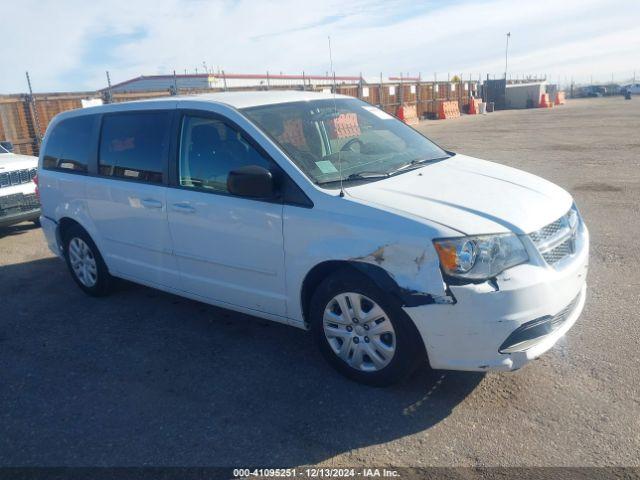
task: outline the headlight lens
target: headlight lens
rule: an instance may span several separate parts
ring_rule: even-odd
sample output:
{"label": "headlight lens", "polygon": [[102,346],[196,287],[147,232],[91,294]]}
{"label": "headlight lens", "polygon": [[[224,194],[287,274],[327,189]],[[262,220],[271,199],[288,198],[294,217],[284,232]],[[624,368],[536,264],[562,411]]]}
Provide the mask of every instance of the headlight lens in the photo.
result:
{"label": "headlight lens", "polygon": [[434,240],[434,244],[439,256],[441,267],[446,274],[452,277],[471,280],[485,280],[495,276],[506,269],[528,261],[528,255],[520,239],[515,234],[498,234],[496,235],[487,235]]}

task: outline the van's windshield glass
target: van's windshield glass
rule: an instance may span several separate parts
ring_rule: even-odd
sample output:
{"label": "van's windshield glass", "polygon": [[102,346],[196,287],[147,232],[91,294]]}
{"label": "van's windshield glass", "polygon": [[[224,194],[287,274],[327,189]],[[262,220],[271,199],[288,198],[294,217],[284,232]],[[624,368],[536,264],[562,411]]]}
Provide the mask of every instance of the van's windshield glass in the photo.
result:
{"label": "van's windshield glass", "polygon": [[375,107],[356,99],[339,98],[308,101],[269,105],[242,109],[243,113],[276,142],[309,178],[319,185],[333,186],[339,183],[341,171],[343,180],[360,182],[376,180],[417,168],[429,162],[450,157],[445,151],[405,124]]}

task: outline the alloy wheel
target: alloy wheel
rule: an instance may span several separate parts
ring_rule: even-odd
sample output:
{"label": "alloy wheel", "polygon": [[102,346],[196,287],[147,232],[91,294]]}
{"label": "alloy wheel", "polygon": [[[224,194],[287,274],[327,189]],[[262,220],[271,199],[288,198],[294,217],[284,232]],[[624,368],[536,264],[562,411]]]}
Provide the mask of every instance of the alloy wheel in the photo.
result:
{"label": "alloy wheel", "polygon": [[78,280],[86,287],[90,288],[96,285],[98,277],[97,265],[95,257],[91,249],[84,240],[75,236],[69,243],[68,249],[70,263],[73,271]]}

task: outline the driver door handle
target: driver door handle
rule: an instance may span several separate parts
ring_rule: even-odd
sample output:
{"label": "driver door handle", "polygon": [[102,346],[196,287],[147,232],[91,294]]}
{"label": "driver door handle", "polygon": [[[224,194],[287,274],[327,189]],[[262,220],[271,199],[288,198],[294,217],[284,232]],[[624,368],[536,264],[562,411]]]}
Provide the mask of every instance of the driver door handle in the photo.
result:
{"label": "driver door handle", "polygon": [[161,201],[155,199],[149,198],[144,198],[146,199],[141,199],[140,202],[145,208],[152,209],[162,209],[163,205]]}

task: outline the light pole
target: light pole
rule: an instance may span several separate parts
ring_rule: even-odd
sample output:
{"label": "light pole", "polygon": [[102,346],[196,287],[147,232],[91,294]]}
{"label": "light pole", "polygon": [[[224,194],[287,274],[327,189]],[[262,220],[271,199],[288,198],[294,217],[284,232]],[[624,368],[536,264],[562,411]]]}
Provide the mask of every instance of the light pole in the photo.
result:
{"label": "light pole", "polygon": [[509,32],[507,33],[506,34],[506,40],[505,59],[505,84],[507,80],[508,60],[508,48],[509,44],[510,32]]}

